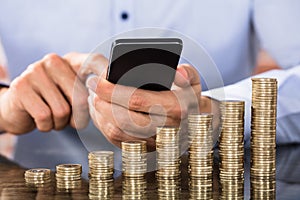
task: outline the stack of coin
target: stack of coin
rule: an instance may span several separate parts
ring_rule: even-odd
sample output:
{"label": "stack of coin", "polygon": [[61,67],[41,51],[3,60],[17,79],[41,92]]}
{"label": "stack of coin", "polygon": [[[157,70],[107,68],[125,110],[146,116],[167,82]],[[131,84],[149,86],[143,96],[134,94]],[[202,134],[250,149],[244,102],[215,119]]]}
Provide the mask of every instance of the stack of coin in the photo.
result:
{"label": "stack of coin", "polygon": [[30,185],[40,186],[44,186],[43,185],[50,182],[51,181],[50,174],[50,169],[41,168],[38,168],[34,169],[30,169],[25,171],[24,176],[26,183]]}
{"label": "stack of coin", "polygon": [[189,167],[190,181],[189,186],[191,199],[212,199],[213,189],[212,190],[213,167],[212,132],[212,122],[213,114],[193,114],[188,116],[188,131],[190,148],[189,149]]}
{"label": "stack of coin", "polygon": [[251,129],[251,167],[250,171],[251,187],[251,199],[275,199],[276,193],[276,186],[275,175],[276,167],[275,163],[276,161],[276,124],[277,102],[277,80],[270,78],[252,78],[252,106]]}
{"label": "stack of coin", "polygon": [[239,101],[229,100],[227,101],[220,102],[221,120],[221,134],[219,140],[219,151],[220,161],[219,166],[220,174],[219,172],[220,180],[220,199],[244,199],[244,109],[245,105],[244,101]]}
{"label": "stack of coin", "polygon": [[111,199],[113,195],[113,184],[114,162],[114,153],[111,151],[94,151],[89,153],[88,157],[89,161],[89,170],[90,168],[89,175],[90,179],[89,184],[89,195],[90,199]]}
{"label": "stack of coin", "polygon": [[82,166],[79,164],[62,164],[56,166],[56,180],[57,188],[66,189],[76,189],[81,187],[81,180]]}
{"label": "stack of coin", "polygon": [[146,199],[146,189],[147,185],[145,177],[147,170],[147,152],[146,141],[137,140],[122,142],[122,159],[123,183],[123,199]]}
{"label": "stack of coin", "polygon": [[171,198],[177,199],[180,197],[178,196],[180,189],[180,173],[181,175],[180,166],[180,157],[179,134],[179,128],[175,127],[157,127],[156,138],[157,163],[157,170],[156,175],[158,183],[158,196],[160,199]]}

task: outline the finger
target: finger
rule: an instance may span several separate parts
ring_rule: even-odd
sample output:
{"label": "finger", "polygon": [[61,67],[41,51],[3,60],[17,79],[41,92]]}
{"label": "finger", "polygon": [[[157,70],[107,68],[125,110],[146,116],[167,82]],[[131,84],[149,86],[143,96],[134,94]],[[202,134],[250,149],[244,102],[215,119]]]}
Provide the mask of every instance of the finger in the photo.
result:
{"label": "finger", "polygon": [[[87,101],[88,94],[87,90],[84,85],[77,77],[75,72],[69,64],[65,60],[54,54],[49,54],[42,60],[44,67],[46,70],[48,75],[62,92],[72,107],[72,112],[73,114],[70,122],[72,127],[81,128],[86,126],[89,118],[88,114],[88,110]],[[81,118],[77,119],[74,119],[75,116]]]}
{"label": "finger", "polygon": [[89,74],[97,74],[95,75],[106,77],[106,71],[108,64],[108,60],[103,55],[99,54],[85,54],[73,52],[67,54],[63,57],[72,67],[82,81],[84,81]]}
{"label": "finger", "polygon": [[200,77],[198,72],[195,68],[188,64],[183,64],[179,65],[176,71],[176,73],[174,81],[175,84],[180,87],[186,87],[194,85],[200,84]]}
{"label": "finger", "polygon": [[87,100],[88,94],[88,90],[83,86],[81,81],[78,79],[76,79],[74,86],[72,100],[73,98],[72,105],[72,113],[70,123],[71,127],[79,129],[83,129],[84,128],[88,125],[90,117],[89,114],[88,104]]}
{"label": "finger", "polygon": [[[82,129],[86,127],[87,127],[88,124],[90,119],[88,104],[86,99],[81,99],[77,100],[75,99],[73,103],[72,109],[72,113],[71,117],[70,122],[71,127],[78,129]],[[82,102],[79,101],[81,100]],[[76,94],[75,96],[77,96]]]}
{"label": "finger", "polygon": [[31,83],[32,84],[34,89],[37,93],[41,95],[44,100],[49,106],[51,110],[54,124],[54,129],[59,130],[65,127],[69,122],[71,111],[70,105],[61,93],[61,92],[54,83],[49,77],[45,71],[42,65],[42,62],[38,62],[28,67],[27,71],[24,73],[25,77],[28,73],[32,75],[29,75]]}
{"label": "finger", "polygon": [[[89,103],[90,107],[90,113],[95,125],[104,135],[111,143],[119,147],[121,147],[121,142],[131,140],[139,140],[140,138],[128,135],[112,123],[105,117],[99,112],[97,111],[93,105],[93,103]],[[143,137],[143,140],[147,141],[147,145],[150,147],[155,147],[155,139],[153,138],[148,138],[144,139]]]}
{"label": "finger", "polygon": [[22,102],[20,101],[24,98],[21,97],[27,97],[27,92],[26,90],[24,94],[22,88],[21,90],[19,89],[24,87],[24,82],[20,82],[20,77],[15,79],[14,79],[9,88],[3,89],[1,91],[1,105],[0,103],[1,109],[1,114],[5,121],[6,122],[2,124],[5,125],[4,131],[5,130],[10,133],[15,134],[20,134],[28,132],[36,128],[36,125],[33,118],[32,117],[25,109]]}
{"label": "finger", "polygon": [[[43,58],[42,63],[43,61],[43,66],[49,76],[53,81],[62,91],[65,95],[70,103],[72,103],[72,97],[73,87],[76,79],[76,75],[75,71],[73,71],[71,66],[61,58],[57,55],[53,54],[48,54]],[[83,94],[87,94],[86,91],[83,84],[79,82],[76,84],[77,88],[73,88],[78,90]]]}
{"label": "finger", "polygon": [[[183,110],[180,106],[179,100],[175,92],[171,91],[163,91],[159,92],[139,89],[136,88],[113,84],[104,79],[94,77],[88,84],[89,88],[93,91],[103,100],[115,104],[120,105],[130,110],[155,114],[173,116],[171,117],[179,118]],[[164,109],[155,109],[159,107],[153,107],[153,105],[160,106]]]}
{"label": "finger", "polygon": [[34,120],[37,128],[41,131],[45,132],[49,131],[54,128],[54,123],[52,119],[52,115],[51,111],[49,107],[42,99],[32,88],[28,87],[26,94],[22,100],[22,104],[24,108],[31,116]]}
{"label": "finger", "polygon": [[98,111],[110,121],[113,122],[124,132],[134,137],[145,138],[151,137],[151,136],[155,135],[156,127],[161,126],[174,126],[180,124],[180,120],[176,120],[170,117],[163,115],[149,115],[144,113],[132,111],[125,108],[121,106],[115,104],[111,104],[100,99],[97,96],[94,100],[96,110]]}

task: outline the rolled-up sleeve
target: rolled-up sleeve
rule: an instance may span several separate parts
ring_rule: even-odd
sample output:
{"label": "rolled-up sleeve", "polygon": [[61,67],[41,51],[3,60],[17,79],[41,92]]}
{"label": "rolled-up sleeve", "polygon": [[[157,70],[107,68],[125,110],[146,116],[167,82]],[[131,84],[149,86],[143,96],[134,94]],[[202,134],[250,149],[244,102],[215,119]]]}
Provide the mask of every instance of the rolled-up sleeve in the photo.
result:
{"label": "rolled-up sleeve", "polygon": [[253,0],[253,25],[258,37],[258,39],[261,45],[277,62],[282,68],[289,68],[294,66],[300,64],[300,0]]}
{"label": "rolled-up sleeve", "polygon": [[[278,144],[296,143],[300,143],[300,94],[299,90],[300,80],[300,64],[290,69],[284,70],[274,70],[263,73],[255,76],[256,77],[265,77],[276,78],[278,81],[278,99],[277,106],[278,104],[277,115],[277,137],[276,139]],[[250,140],[251,109],[251,101],[252,87],[251,77],[244,80],[231,85],[209,91],[203,92],[203,95],[211,97],[218,100],[230,100],[234,99],[239,100],[245,100],[245,140],[248,145]]]}

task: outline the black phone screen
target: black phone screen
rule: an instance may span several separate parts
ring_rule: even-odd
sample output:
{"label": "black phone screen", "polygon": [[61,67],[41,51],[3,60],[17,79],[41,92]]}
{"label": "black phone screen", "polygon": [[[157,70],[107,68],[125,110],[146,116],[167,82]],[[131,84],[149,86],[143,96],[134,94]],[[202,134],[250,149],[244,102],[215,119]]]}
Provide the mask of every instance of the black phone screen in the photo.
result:
{"label": "black phone screen", "polygon": [[113,45],[110,59],[110,63],[107,76],[108,80],[113,83],[149,90],[160,91],[165,90],[169,90],[175,77],[176,69],[180,58],[180,54],[182,50],[182,43],[169,39],[165,41],[152,39],[146,40],[139,40],[135,41],[131,39],[127,44],[125,40],[121,40]]}

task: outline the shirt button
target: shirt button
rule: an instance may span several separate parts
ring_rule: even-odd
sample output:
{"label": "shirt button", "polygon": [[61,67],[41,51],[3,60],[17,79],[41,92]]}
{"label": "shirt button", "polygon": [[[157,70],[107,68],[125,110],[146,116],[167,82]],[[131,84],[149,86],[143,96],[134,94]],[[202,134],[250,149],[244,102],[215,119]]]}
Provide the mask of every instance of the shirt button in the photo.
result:
{"label": "shirt button", "polygon": [[127,20],[129,16],[127,12],[122,12],[121,15],[121,19],[125,21],[126,20]]}

